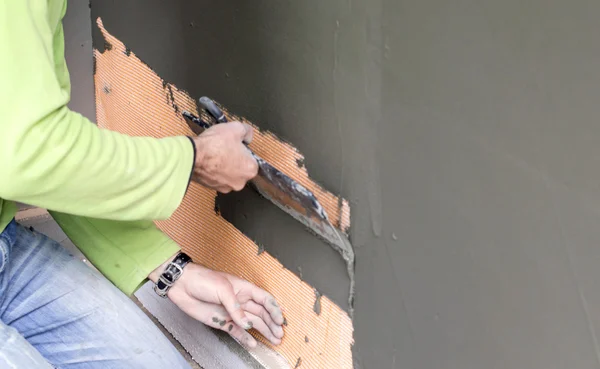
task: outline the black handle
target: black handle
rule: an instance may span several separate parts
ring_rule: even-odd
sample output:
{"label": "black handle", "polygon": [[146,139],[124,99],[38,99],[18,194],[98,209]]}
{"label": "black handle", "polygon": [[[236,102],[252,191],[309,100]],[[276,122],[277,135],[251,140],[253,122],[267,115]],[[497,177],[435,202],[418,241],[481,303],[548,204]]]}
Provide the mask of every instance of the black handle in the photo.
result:
{"label": "black handle", "polygon": [[228,121],[224,114],[218,106],[208,97],[204,96],[199,99],[200,106],[204,109],[215,119],[217,123],[223,123]]}

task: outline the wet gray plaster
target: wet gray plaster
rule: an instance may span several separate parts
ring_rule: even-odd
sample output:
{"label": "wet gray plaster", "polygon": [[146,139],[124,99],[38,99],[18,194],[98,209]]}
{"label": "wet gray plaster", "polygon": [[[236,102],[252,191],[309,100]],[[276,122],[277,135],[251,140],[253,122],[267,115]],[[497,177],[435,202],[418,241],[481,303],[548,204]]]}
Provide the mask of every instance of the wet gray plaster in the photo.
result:
{"label": "wet gray plaster", "polygon": [[90,11],[88,1],[79,0],[77,1],[68,1],[67,6],[67,11],[63,20],[63,24],[65,37],[65,58],[68,66],[71,82],[71,99],[68,105],[71,109],[81,114],[95,123],[95,104],[92,65],[92,41]]}
{"label": "wet gray plaster", "polygon": [[[325,294],[343,307],[347,308],[348,293],[350,284],[346,270],[346,265],[339,253],[325,243],[316,238],[314,234],[305,230],[296,220],[273,205],[250,188],[246,188],[241,192],[218,196],[217,201],[222,216],[236,226],[250,238],[257,241],[264,250],[277,258],[282,264],[295,273],[303,280],[313,286],[323,285],[323,281],[327,281],[330,287]],[[290,230],[286,238],[286,233],[278,233],[277,230]],[[314,257],[319,254],[319,258]]]}
{"label": "wet gray plaster", "polygon": [[[599,3],[588,1],[410,1],[405,0],[260,2],[177,1],[122,1],[117,4],[102,3],[93,13],[104,17],[105,25],[164,77],[195,96],[208,95],[295,144],[306,156],[305,164],[314,179],[351,200],[353,213],[351,237],[357,248],[357,288],[355,322],[355,366],[365,368],[600,368],[597,330],[600,323],[600,232],[600,126],[597,122],[600,91]],[[309,243],[315,245],[300,263],[306,279],[312,265],[321,262],[328,249],[306,239],[296,244],[298,230],[292,223],[274,227],[264,208],[251,206],[255,200],[248,194],[230,209],[236,225],[267,239],[264,247],[282,259]],[[341,289],[343,270],[332,268],[329,275],[315,276],[314,286],[328,296],[327,288]],[[238,209],[244,208],[253,223],[238,218]],[[293,257],[283,263],[292,269]]]}

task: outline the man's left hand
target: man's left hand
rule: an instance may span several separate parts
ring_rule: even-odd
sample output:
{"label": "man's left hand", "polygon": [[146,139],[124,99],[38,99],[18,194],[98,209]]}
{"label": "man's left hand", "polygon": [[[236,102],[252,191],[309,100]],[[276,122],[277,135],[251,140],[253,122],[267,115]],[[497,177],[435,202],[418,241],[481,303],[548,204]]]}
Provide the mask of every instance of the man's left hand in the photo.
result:
{"label": "man's left hand", "polygon": [[[190,263],[186,266],[182,275],[169,290],[167,296],[184,312],[207,325],[227,332],[241,343],[250,347],[255,347],[258,343],[246,330],[254,328],[275,345],[279,345],[284,334],[282,327],[284,320],[281,308],[272,295],[251,283],[226,273],[215,271],[197,264]],[[148,277],[155,282],[163,269],[158,269]]]}

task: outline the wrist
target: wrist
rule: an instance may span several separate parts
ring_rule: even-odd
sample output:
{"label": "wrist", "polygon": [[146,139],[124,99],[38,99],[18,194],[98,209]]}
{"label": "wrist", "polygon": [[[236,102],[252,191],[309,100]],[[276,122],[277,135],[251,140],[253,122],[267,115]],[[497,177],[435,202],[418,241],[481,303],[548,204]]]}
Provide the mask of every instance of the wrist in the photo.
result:
{"label": "wrist", "polygon": [[148,275],[148,279],[152,281],[152,282],[156,284],[160,276],[164,271],[166,268],[175,258],[180,252],[181,251],[177,251],[176,253],[171,256],[163,263],[156,268]]}
{"label": "wrist", "polygon": [[199,164],[203,162],[204,157],[204,153],[203,149],[204,145],[202,143],[203,138],[201,136],[197,136],[193,138],[192,139],[192,140],[194,144],[195,155],[194,156],[194,167],[196,168]]}
{"label": "wrist", "polygon": [[171,261],[167,263],[165,268],[160,274],[151,276],[157,279],[154,286],[154,290],[161,298],[166,298],[170,289],[184,273],[184,269],[192,260],[188,255],[180,251]]}
{"label": "wrist", "polygon": [[192,137],[187,137],[189,140],[191,144],[193,153],[193,158],[189,176],[188,180],[188,184],[186,188],[186,193],[189,188],[189,187],[194,176],[194,171],[196,166],[196,162],[197,152],[196,143]]}

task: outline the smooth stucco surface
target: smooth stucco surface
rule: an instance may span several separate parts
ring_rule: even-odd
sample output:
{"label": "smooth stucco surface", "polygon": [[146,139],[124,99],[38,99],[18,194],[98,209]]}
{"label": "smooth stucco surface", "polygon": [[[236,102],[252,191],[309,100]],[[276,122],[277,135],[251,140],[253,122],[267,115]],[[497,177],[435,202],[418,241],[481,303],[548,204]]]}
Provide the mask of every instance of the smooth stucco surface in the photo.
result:
{"label": "smooth stucco surface", "polygon": [[95,123],[93,72],[92,43],[90,11],[89,4],[85,1],[68,1],[67,7],[67,11],[63,20],[63,24],[65,37],[65,56],[69,71],[71,82],[71,99],[68,107],[81,114]]}
{"label": "smooth stucco surface", "polygon": [[[233,111],[293,142],[305,155],[311,177],[350,200],[353,214],[351,235],[357,256],[357,284],[355,326],[357,368],[489,368],[600,368],[600,352],[596,333],[600,320],[600,131],[598,122],[600,94],[600,3],[589,1],[406,1],[402,0],[336,1],[136,1],[92,2],[92,17],[101,16],[105,25],[162,77],[195,96],[210,95]],[[340,257],[272,206],[249,191],[223,199],[222,213],[293,270],[301,267],[305,279],[343,306],[348,283]]]}

